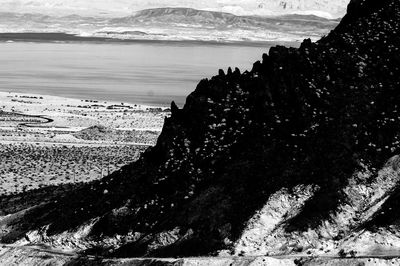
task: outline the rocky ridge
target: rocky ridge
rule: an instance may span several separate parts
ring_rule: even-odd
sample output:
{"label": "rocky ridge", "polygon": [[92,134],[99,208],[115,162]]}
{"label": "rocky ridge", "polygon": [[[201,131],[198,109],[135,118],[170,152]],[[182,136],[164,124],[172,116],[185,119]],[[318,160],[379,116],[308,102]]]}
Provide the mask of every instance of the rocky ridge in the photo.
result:
{"label": "rocky ridge", "polygon": [[59,247],[68,247],[94,254],[125,257],[146,256],[164,256],[224,255],[335,254],[369,254],[379,251],[390,251],[400,247],[398,200],[400,194],[399,177],[400,118],[398,105],[400,101],[398,69],[400,65],[400,2],[393,0],[353,0],[349,5],[347,14],[336,29],[316,43],[306,39],[299,48],[274,47],[249,71],[241,73],[239,69],[223,71],[213,78],[202,80],[181,110],[172,102],[171,117],[167,118],[157,144],[146,152],[139,161],[125,167],[100,181],[77,187],[57,188],[56,193],[51,193],[51,188],[0,198],[0,208],[3,216],[0,220],[2,242],[17,243],[46,243]]}

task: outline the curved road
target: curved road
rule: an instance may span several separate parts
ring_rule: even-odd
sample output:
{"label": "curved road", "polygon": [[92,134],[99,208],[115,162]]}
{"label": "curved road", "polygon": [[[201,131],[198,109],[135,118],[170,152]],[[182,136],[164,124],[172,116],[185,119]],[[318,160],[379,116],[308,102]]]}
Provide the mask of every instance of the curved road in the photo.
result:
{"label": "curved road", "polygon": [[51,123],[55,120],[46,117],[42,115],[31,115],[20,113],[14,113],[18,115],[34,118],[37,118],[46,120],[47,121],[39,122],[27,122],[19,123],[18,126],[33,127],[40,125]]}

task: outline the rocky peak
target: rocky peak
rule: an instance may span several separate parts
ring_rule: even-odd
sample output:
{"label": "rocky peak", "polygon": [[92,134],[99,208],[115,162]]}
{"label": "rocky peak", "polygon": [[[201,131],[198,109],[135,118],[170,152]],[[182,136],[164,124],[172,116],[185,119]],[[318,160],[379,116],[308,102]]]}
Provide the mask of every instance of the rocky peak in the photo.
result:
{"label": "rocky peak", "polygon": [[[396,200],[399,194],[397,186],[397,158],[393,159],[383,170],[379,171],[388,159],[399,153],[400,144],[399,85],[399,46],[400,3],[394,0],[380,1],[351,1],[348,14],[336,29],[316,43],[306,39],[298,49],[276,46],[255,63],[252,70],[243,72],[238,69],[219,72],[218,76],[202,80],[181,109],[172,102],[171,117],[167,118],[156,146],[148,150],[139,161],[125,167],[102,180],[54,196],[52,200],[38,205],[42,191],[30,193],[31,203],[23,203],[17,198],[1,198],[3,214],[21,212],[4,223],[3,240],[14,242],[28,232],[46,227],[46,240],[53,241],[69,230],[75,230],[91,220],[90,233],[79,239],[87,246],[101,246],[104,253],[122,256],[141,256],[202,255],[224,250],[234,253],[242,251],[258,255],[258,252],[293,253],[300,248],[297,244],[314,243],[302,248],[328,250],[324,245],[337,245],[345,243],[347,235],[375,227],[383,229],[400,221]],[[101,240],[131,235],[123,241],[116,241],[111,251]],[[273,210],[277,221],[266,224],[262,218]],[[285,248],[276,250],[265,242],[291,244]],[[265,235],[255,240],[251,232],[254,228],[258,233],[264,229]],[[269,239],[272,229],[278,242]],[[284,203],[278,211],[275,207],[280,202]],[[359,219],[368,211],[367,219]]]}

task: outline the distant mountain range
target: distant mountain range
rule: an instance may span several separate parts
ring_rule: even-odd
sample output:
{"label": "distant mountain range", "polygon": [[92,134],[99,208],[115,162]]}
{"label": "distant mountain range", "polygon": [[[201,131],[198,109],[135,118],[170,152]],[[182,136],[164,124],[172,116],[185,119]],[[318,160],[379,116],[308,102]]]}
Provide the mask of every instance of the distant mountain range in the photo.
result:
{"label": "distant mountain range", "polygon": [[197,24],[207,24],[215,26],[225,26],[248,27],[250,26],[257,27],[275,24],[279,26],[285,23],[285,22],[290,23],[295,20],[297,21],[313,23],[316,25],[325,23],[329,21],[328,19],[312,15],[296,15],[296,14],[271,17],[249,16],[238,16],[231,13],[199,10],[188,8],[155,8],[153,9],[149,9],[138,11],[135,15],[110,20],[116,23],[174,23]]}
{"label": "distant mountain range", "polygon": [[282,42],[300,41],[306,38],[316,39],[326,34],[338,24],[339,20],[331,20],[313,15],[300,15],[294,14],[271,17],[249,16],[238,16],[231,13],[200,10],[189,8],[157,8],[138,11],[132,15],[115,18],[82,16],[76,14],[64,16],[52,16],[43,14],[21,13],[6,12],[0,13],[0,32],[7,33],[51,33],[64,33],[77,35],[83,37],[95,37],[119,39],[173,40],[178,41],[186,40],[227,42],[236,41],[265,41]]}
{"label": "distant mountain range", "polygon": [[130,15],[134,12],[145,9],[171,7],[175,8],[182,7],[221,12],[226,12],[238,15],[253,15],[264,16],[292,14],[312,14],[329,18],[338,18],[344,15],[349,0],[337,0],[333,1],[323,0],[288,0],[284,1],[268,0],[219,0],[215,1],[205,0],[147,0],[143,1],[135,0],[98,0],[94,1],[78,0],[1,0],[0,12],[8,11],[19,13],[38,13],[50,15],[64,15],[77,14],[85,16],[125,16]]}

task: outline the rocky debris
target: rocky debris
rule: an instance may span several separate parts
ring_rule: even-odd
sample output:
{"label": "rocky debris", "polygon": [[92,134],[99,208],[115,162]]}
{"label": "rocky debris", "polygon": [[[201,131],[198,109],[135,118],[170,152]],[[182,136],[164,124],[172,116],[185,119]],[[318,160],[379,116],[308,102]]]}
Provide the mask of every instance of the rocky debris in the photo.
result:
{"label": "rocky debris", "polygon": [[[202,80],[193,93],[188,96],[184,108],[180,109],[173,103],[171,107],[171,117],[166,118],[162,132],[155,146],[147,150],[140,159],[103,179],[68,191],[52,200],[40,201],[40,196],[30,195],[33,203],[25,202],[23,195],[0,199],[0,207],[4,215],[11,215],[5,220],[0,221],[2,242],[15,242],[31,232],[47,226],[45,234],[50,237],[75,230],[87,222],[96,219],[83,241],[98,241],[98,246],[86,251],[90,253],[124,257],[145,256],[182,256],[228,254],[248,255],[289,254],[293,253],[355,255],[355,251],[367,254],[373,249],[400,248],[397,241],[399,215],[398,157],[400,144],[399,85],[399,57],[400,3],[396,0],[352,0],[348,13],[336,29],[316,43],[306,39],[299,48],[274,47],[249,71],[229,70],[209,79]],[[127,242],[117,241],[111,249],[101,240],[129,234],[140,236]],[[351,244],[361,244],[356,251],[345,249]],[[374,245],[365,245],[366,239],[374,240]]]}
{"label": "rocky debris", "polygon": [[34,266],[49,265],[59,266],[64,265],[68,265],[68,263],[74,259],[71,255],[57,251],[51,252],[47,252],[34,247],[30,248],[22,248],[8,247],[4,246],[0,248],[0,258],[1,264],[6,265],[30,265]]}
{"label": "rocky debris", "polygon": [[341,200],[336,209],[330,213],[328,219],[322,220],[319,225],[311,230],[300,232],[292,232],[287,227],[290,222],[300,211],[307,199],[311,198],[316,190],[309,187],[297,187],[290,193],[286,190],[280,191],[271,196],[264,207],[253,216],[244,232],[235,245],[235,254],[272,255],[312,252],[313,255],[328,255],[335,256],[342,249],[347,252],[367,256],[379,249],[385,249],[382,253],[395,250],[400,244],[398,236],[390,234],[387,230],[379,230],[373,233],[365,229],[363,225],[370,220],[372,216],[379,212],[383,204],[394,192],[400,180],[400,176],[398,170],[399,156],[394,156],[378,173],[377,177],[371,177],[372,172],[364,171],[358,172],[350,178],[347,186],[343,188]]}
{"label": "rocky debris", "polygon": [[360,265],[372,266],[380,265],[398,265],[400,262],[399,258],[317,258],[313,257],[283,258],[259,257],[224,257],[178,258],[154,258],[110,259],[92,256],[83,256],[58,250],[51,249],[45,246],[37,246],[15,247],[3,246],[0,250],[0,261],[6,265],[63,265],[74,266],[87,265],[92,266],[137,265],[163,265],[168,266],[172,265],[193,266],[265,266],[293,266],[297,265],[308,266],[327,266]]}

